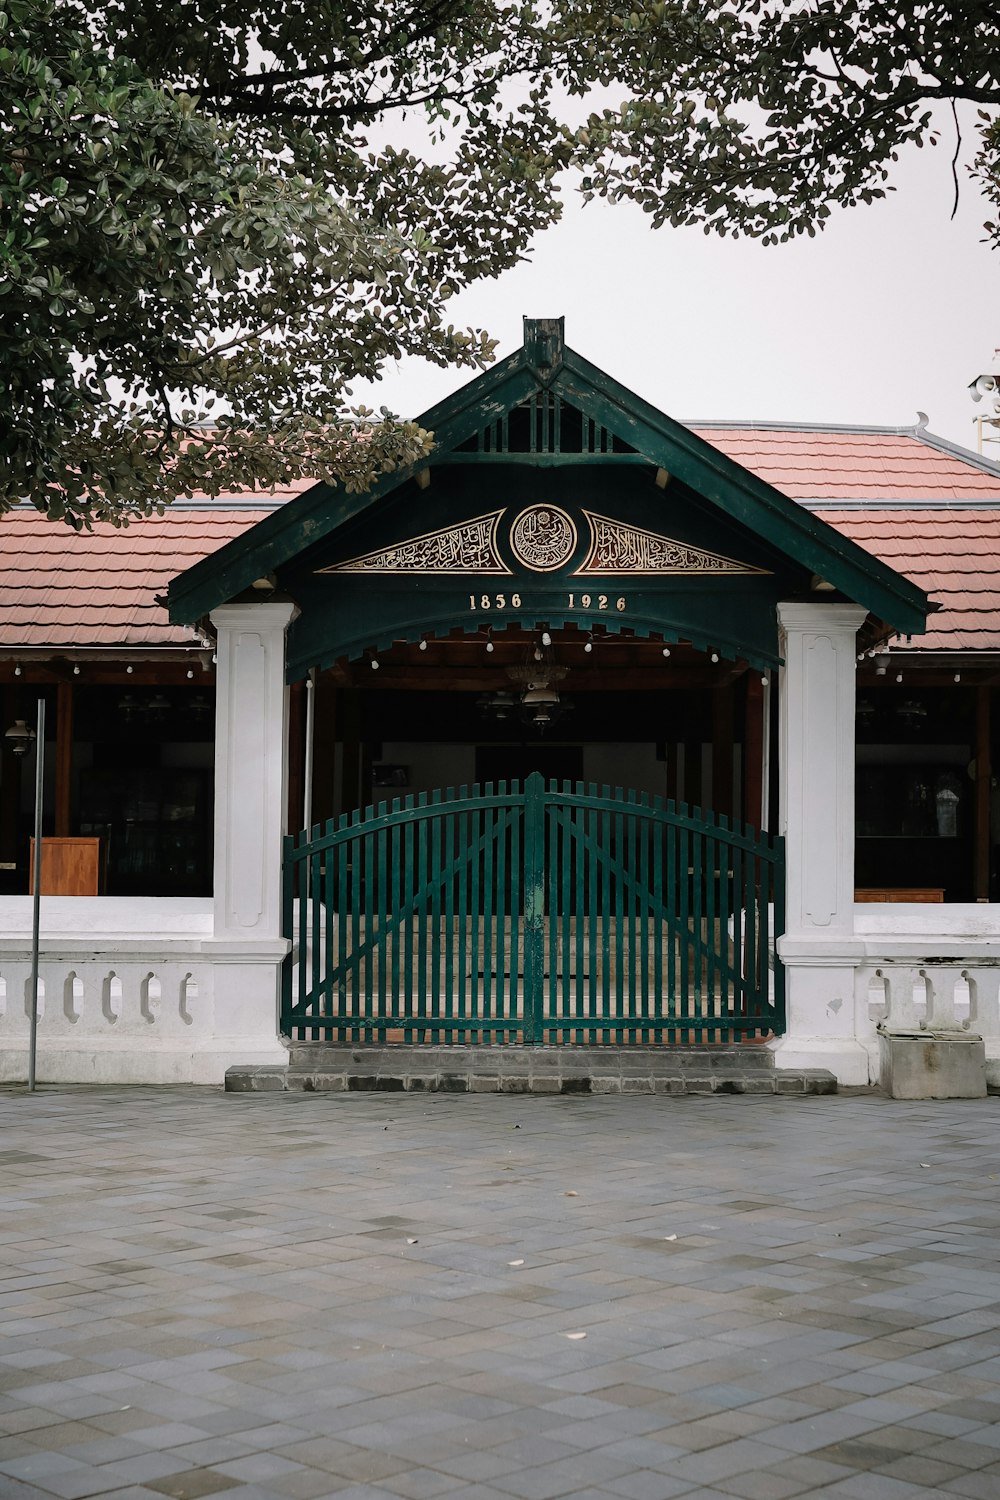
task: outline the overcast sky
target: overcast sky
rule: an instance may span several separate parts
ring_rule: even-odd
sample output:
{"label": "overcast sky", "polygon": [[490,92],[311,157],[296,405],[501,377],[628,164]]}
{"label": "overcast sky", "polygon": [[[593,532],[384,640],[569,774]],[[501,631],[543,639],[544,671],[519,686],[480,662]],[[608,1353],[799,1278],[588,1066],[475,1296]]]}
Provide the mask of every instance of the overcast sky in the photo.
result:
{"label": "overcast sky", "polygon": [[[678,419],[784,420],[905,426],[916,423],[918,409],[928,413],[930,431],[971,448],[976,440],[968,382],[987,366],[1000,339],[1000,254],[984,245],[982,224],[989,211],[963,173],[960,209],[952,222],[951,141],[946,130],[937,148],[909,151],[897,172],[898,191],[884,203],[835,213],[818,238],[775,247],[705,236],[699,229],[650,229],[647,217],[629,205],[581,204],[571,196],[561,225],[536,239],[529,262],[464,292],[450,304],[451,321],[485,327],[500,340],[500,356],[521,345],[521,316],[566,316],[566,343],[637,393]],[[389,367],[381,386],[356,388],[356,396],[411,418],[462,384],[469,376],[412,362]],[[984,451],[1000,461],[1000,443]]]}

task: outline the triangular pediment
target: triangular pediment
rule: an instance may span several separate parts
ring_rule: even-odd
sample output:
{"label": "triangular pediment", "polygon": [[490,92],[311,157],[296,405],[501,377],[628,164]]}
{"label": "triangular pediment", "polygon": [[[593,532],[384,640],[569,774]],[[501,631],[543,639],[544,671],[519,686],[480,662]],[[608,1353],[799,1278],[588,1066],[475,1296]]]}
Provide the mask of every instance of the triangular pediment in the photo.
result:
{"label": "triangular pediment", "polygon": [[[618,573],[650,568],[663,575],[761,574],[786,559],[790,577],[813,576],[903,634],[924,629],[928,598],[919,588],[687,428],[638,397],[562,343],[561,320],[526,320],[524,346],[417,418],[435,437],[435,449],[422,471],[387,474],[365,495],[348,494],[320,483],[175,580],[169,590],[171,620],[191,624],[250,587],[263,574],[293,577],[325,568],[342,573],[447,570],[448,558],[462,559],[468,549],[484,561],[484,573],[510,571],[510,536],[498,536],[499,511],[510,511],[516,495],[500,506],[499,475],[509,486],[522,482],[510,477],[553,473],[589,475],[589,488],[581,483],[580,500],[604,541],[586,559],[592,570],[614,552]],[[600,475],[631,471],[663,484],[662,513],[614,516],[599,500]],[[434,470],[468,473],[469,504],[463,515],[435,515]],[[677,495],[687,496],[702,516],[717,517],[721,546],[674,526]],[[374,523],[403,496],[403,509],[439,523],[421,528],[394,524],[395,535]]]}

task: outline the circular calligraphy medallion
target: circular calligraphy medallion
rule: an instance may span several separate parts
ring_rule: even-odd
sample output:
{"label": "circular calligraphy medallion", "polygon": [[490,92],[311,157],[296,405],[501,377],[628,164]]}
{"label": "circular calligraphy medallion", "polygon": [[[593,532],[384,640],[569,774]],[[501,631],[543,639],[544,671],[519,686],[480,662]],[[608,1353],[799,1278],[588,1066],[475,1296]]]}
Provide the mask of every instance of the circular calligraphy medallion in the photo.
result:
{"label": "circular calligraphy medallion", "polygon": [[529,507],[519,514],[511,527],[510,544],[517,559],[531,571],[552,571],[564,565],[572,555],[577,543],[577,532],[574,522],[568,514],[557,507],[542,504]]}

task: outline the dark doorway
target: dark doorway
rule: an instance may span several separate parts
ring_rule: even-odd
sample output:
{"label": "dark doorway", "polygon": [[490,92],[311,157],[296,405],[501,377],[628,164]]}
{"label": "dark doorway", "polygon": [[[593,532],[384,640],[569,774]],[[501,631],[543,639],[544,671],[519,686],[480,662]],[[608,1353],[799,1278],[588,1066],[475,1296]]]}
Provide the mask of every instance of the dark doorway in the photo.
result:
{"label": "dark doorway", "polygon": [[476,781],[481,783],[517,780],[522,783],[532,772],[538,772],[547,780],[580,782],[583,775],[583,746],[524,744],[476,746]]}

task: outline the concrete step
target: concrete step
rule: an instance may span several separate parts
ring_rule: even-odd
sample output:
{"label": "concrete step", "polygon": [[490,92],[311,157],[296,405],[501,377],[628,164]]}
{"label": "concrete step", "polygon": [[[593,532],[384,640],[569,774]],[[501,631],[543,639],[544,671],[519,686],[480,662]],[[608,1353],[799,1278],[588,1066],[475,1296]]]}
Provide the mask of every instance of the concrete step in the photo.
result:
{"label": "concrete step", "polygon": [[824,1070],[776,1070],[770,1049],[759,1045],[635,1048],[612,1046],[517,1047],[513,1046],[355,1046],[296,1044],[290,1050],[288,1067],[232,1067],[226,1073],[227,1092],[286,1090],[314,1092],[420,1092],[550,1094],[826,1094],[838,1091],[834,1075]]}

